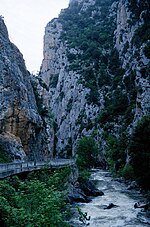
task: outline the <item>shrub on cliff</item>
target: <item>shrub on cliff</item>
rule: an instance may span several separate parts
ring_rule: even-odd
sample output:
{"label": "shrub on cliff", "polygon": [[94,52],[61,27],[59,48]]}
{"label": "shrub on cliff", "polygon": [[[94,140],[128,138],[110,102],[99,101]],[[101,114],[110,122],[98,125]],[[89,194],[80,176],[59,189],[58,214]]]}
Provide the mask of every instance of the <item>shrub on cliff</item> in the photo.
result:
{"label": "shrub on cliff", "polygon": [[0,163],[7,163],[11,161],[11,159],[7,153],[1,145],[0,146]]}

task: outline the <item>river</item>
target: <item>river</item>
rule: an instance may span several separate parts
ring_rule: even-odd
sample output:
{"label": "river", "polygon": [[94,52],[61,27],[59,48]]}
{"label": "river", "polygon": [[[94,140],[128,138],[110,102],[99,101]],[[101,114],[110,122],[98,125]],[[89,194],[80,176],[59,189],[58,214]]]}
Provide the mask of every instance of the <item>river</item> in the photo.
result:
{"label": "river", "polygon": [[[91,227],[125,227],[123,226],[130,227],[143,227],[150,226],[148,223],[150,220],[146,218],[146,214],[140,208],[136,209],[134,208],[134,204],[139,201],[143,200],[143,196],[138,191],[134,190],[127,190],[127,186],[123,183],[121,183],[113,179],[107,171],[100,170],[96,170],[92,172],[91,179],[95,181],[98,189],[104,191],[104,196],[94,197],[91,202],[87,203],[79,203],[78,205],[83,213],[87,212],[87,216],[90,216],[90,221],[87,221],[85,225],[79,221],[78,218],[74,218],[73,223],[73,227],[87,226],[86,224]],[[111,202],[117,206],[110,209],[105,209]]]}

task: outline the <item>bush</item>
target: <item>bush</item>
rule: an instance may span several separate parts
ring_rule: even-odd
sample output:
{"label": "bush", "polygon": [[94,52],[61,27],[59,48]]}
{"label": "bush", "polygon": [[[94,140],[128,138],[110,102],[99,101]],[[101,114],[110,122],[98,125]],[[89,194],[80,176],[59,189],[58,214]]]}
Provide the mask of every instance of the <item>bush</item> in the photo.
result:
{"label": "bush", "polygon": [[146,116],[144,116],[139,122],[132,135],[129,148],[129,153],[131,157],[131,164],[133,167],[135,174],[135,176],[139,184],[145,189],[150,189],[150,180],[149,182],[150,176],[150,115]]}
{"label": "bush", "polygon": [[85,184],[89,179],[90,175],[91,175],[89,171],[90,169],[91,168],[97,165],[98,147],[95,141],[92,137],[84,137],[80,139],[77,146],[77,164],[79,171],[79,175],[78,180],[81,185],[81,186]]}
{"label": "bush", "polygon": [[24,182],[23,180],[19,180],[16,176],[9,179],[0,181],[0,210],[1,226],[6,226],[13,227],[22,226],[40,227],[44,226],[61,227],[68,227],[69,225],[67,222],[69,216],[68,205],[65,200],[64,187],[67,178],[69,173],[67,168],[63,170],[55,171],[53,173],[48,170],[45,170],[30,174],[28,178]]}
{"label": "bush", "polygon": [[81,185],[88,181],[90,177],[90,175],[91,175],[89,171],[85,170],[81,170],[83,171],[79,171],[79,175],[78,180]]}
{"label": "bush", "polygon": [[150,59],[150,42],[148,42],[144,48],[144,53],[147,58]]}
{"label": "bush", "polygon": [[7,163],[11,161],[11,158],[10,157],[7,153],[0,144],[0,163]]}
{"label": "bush", "polygon": [[77,164],[79,169],[90,169],[92,167],[96,166],[97,162],[98,148],[98,147],[95,141],[92,137],[88,137],[84,136],[86,137],[81,138],[78,143],[77,148]]}
{"label": "bush", "polygon": [[126,160],[126,151],[128,140],[127,136],[123,134],[123,135],[118,138],[114,137],[116,136],[109,135],[107,139],[106,157],[107,159],[108,165],[111,171],[113,171],[117,172],[121,169],[122,169],[125,164]]}
{"label": "bush", "polygon": [[119,172],[119,175],[123,177],[128,180],[132,180],[135,179],[134,171],[132,166],[129,164],[128,164],[124,166],[123,169],[122,168]]}

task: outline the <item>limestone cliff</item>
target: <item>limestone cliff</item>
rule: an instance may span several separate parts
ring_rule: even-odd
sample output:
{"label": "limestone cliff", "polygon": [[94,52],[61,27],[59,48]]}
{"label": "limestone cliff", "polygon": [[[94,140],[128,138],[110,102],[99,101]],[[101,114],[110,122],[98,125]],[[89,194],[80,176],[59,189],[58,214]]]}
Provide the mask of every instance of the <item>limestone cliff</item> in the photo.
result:
{"label": "limestone cliff", "polygon": [[12,160],[40,159],[43,159],[45,152],[47,151],[46,136],[45,130],[43,126],[43,122],[38,112],[35,98],[33,90],[31,83],[30,75],[25,66],[24,60],[22,55],[16,46],[10,42],[8,35],[7,29],[5,25],[2,17],[0,17],[0,148],[5,151],[10,155]]}
{"label": "limestone cliff", "polygon": [[[54,131],[53,142],[54,140],[54,146],[55,152],[59,155],[70,156],[74,155],[75,151],[74,151],[76,144],[77,139],[81,137],[81,134],[86,135],[90,135],[91,132],[88,132],[84,126],[88,125],[97,115],[103,106],[103,96],[100,92],[99,97],[100,101],[99,106],[87,103],[87,96],[90,92],[90,88],[85,88],[79,81],[81,76],[78,72],[69,69],[70,63],[67,56],[68,52],[73,55],[78,55],[81,51],[75,48],[69,48],[66,42],[61,39],[62,32],[64,31],[62,22],[58,19],[55,19],[46,25],[44,40],[44,59],[42,64],[40,74],[40,78],[49,86],[49,91],[42,88],[41,93],[43,95],[44,103],[47,107],[51,109],[53,113],[56,127]],[[87,10],[89,5],[94,5],[95,1],[90,1],[87,5],[87,1],[84,5],[83,2],[85,1],[79,1],[82,5],[82,10]],[[69,10],[70,9],[74,8],[74,3],[78,5],[78,1],[74,1],[76,2],[70,2]],[[63,16],[66,12],[62,11],[61,15]]]}
{"label": "limestone cliff", "polygon": [[116,47],[118,51],[121,60],[122,66],[125,71],[123,78],[124,81],[131,77],[131,73],[134,72],[135,76],[134,80],[137,93],[136,96],[136,104],[135,108],[134,119],[135,123],[144,115],[148,115],[150,112],[150,83],[149,79],[150,61],[150,57],[148,53],[149,51],[150,40],[149,29],[149,22],[150,17],[149,13],[150,7],[148,1],[144,1],[136,1],[135,2],[129,1],[120,1],[118,6],[117,19],[117,27],[115,35],[116,35]]}
{"label": "limestone cliff", "polygon": [[62,11],[58,19],[55,19],[48,23],[45,30],[44,43],[44,57],[41,68],[40,74],[40,78],[47,86],[47,88],[39,87],[40,94],[43,96],[44,105],[51,110],[54,116],[55,127],[51,136],[51,149],[59,155],[66,156],[71,156],[75,154],[76,144],[79,138],[85,135],[92,135],[98,142],[100,151],[104,152],[112,137],[119,138],[124,147],[120,149],[126,150],[126,145],[125,134],[132,133],[133,128],[141,117],[149,114],[150,106],[149,63],[149,5],[148,1],[140,1],[122,0],[118,1],[112,0],[103,1],[93,0],[71,0],[68,8]]}

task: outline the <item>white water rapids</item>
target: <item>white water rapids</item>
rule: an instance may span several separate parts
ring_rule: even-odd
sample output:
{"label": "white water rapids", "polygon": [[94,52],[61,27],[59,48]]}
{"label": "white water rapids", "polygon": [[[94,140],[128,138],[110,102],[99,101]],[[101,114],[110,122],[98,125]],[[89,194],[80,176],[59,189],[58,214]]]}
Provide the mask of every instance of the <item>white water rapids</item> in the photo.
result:
{"label": "white water rapids", "polygon": [[[97,170],[92,173],[91,179],[97,181],[97,189],[104,191],[104,196],[94,197],[91,202],[87,203],[79,203],[78,205],[83,212],[87,212],[87,216],[90,216],[90,221],[87,221],[85,225],[79,221],[78,218],[74,218],[73,223],[74,227],[86,226],[88,223],[88,226],[93,227],[143,227],[150,226],[150,224],[148,224],[148,220],[145,216],[145,212],[143,212],[141,208],[135,209],[133,205],[143,199],[142,195],[138,191],[134,190],[128,190],[126,185],[117,181],[113,180],[109,173],[106,171],[101,170]],[[107,206],[112,203],[118,206],[111,209],[103,209]]]}

